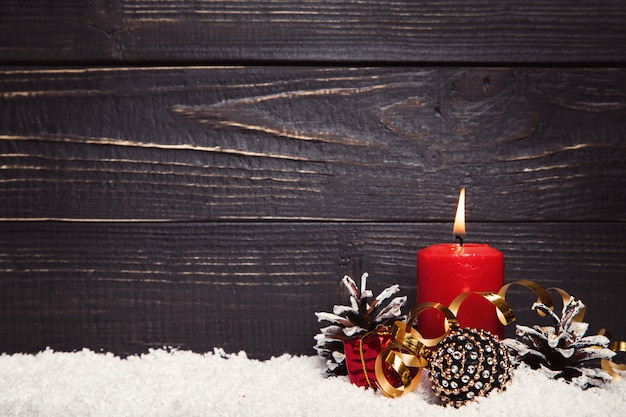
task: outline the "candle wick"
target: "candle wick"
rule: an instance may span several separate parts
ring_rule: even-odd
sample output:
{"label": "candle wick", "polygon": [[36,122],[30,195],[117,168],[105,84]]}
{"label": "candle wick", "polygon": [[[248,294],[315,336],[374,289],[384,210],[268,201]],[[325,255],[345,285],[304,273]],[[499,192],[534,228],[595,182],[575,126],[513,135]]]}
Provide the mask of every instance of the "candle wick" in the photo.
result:
{"label": "candle wick", "polygon": [[460,246],[463,246],[464,240],[463,236],[459,235],[456,235],[456,239],[460,240],[459,241]]}

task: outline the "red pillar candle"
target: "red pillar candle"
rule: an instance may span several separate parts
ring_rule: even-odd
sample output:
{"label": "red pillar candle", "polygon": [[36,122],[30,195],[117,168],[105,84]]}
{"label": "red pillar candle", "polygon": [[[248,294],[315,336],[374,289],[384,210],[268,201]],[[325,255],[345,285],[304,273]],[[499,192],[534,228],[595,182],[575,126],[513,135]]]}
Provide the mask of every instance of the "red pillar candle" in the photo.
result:
{"label": "red pillar candle", "polygon": [[[462,188],[453,233],[460,239],[460,243],[436,244],[419,251],[417,255],[417,302],[438,302],[448,306],[455,297],[464,292],[496,292],[503,286],[503,256],[501,252],[485,244],[462,243],[465,230],[464,219],[464,190]],[[461,327],[482,328],[499,337],[503,338],[503,327],[497,317],[495,307],[482,297],[475,295],[466,299],[459,310],[457,318]],[[443,334],[443,316],[437,310],[423,312],[418,319],[418,330],[424,337],[433,338]]]}

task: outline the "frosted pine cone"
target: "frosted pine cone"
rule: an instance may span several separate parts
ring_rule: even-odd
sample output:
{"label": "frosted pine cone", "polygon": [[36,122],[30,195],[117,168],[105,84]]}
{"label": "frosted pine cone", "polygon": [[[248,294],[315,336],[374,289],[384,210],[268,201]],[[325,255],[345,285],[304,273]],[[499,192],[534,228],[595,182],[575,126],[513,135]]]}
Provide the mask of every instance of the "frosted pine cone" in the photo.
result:
{"label": "frosted pine cone", "polygon": [[315,312],[319,322],[324,321],[330,322],[331,325],[320,329],[320,333],[315,336],[316,343],[315,348],[318,355],[326,359],[326,371],[331,374],[338,375],[347,375],[343,341],[375,329],[378,325],[386,325],[396,320],[403,320],[401,308],[407,300],[407,296],[395,297],[388,304],[384,305],[384,301],[399,291],[399,285],[393,285],[382,291],[379,295],[372,299],[373,295],[372,291],[367,289],[367,282],[368,274],[364,273],[361,278],[361,287],[360,291],[353,279],[347,275],[343,277],[342,282],[350,292],[350,306],[334,305],[332,313],[322,312]]}
{"label": "frosted pine cone", "polygon": [[540,369],[551,378],[556,379],[561,378],[573,383],[583,389],[599,385],[611,380],[611,376],[605,371],[597,367],[590,366],[589,361],[604,359],[609,359],[616,354],[608,348],[610,342],[608,338],[602,335],[584,336],[590,324],[573,320],[586,306],[579,300],[571,297],[564,306],[560,317],[542,303],[535,303],[532,308],[541,311],[555,322],[556,326],[536,326],[531,327],[516,325],[516,333],[520,340],[512,339],[506,339],[502,342],[507,346],[514,364],[525,363],[534,369]]}

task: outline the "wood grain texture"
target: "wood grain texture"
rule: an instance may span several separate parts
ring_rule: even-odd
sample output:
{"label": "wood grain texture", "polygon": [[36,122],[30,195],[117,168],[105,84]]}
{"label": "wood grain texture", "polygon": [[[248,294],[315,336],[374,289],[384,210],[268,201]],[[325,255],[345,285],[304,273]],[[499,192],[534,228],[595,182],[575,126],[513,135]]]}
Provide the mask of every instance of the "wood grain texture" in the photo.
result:
{"label": "wood grain texture", "polygon": [[626,62],[626,26],[626,4],[620,0],[549,1],[533,0],[498,2],[490,0],[378,1],[334,0],[284,1],[251,1],[177,0],[162,2],[143,0],[63,0],[59,1],[5,0],[0,5],[0,59],[6,62],[203,62],[297,61],[320,62],[464,62],[479,63]]}
{"label": "wood grain texture", "polygon": [[[415,300],[415,253],[423,246],[447,240],[450,224],[414,223],[301,223],[101,224],[0,222],[0,352],[33,352],[48,346],[62,351],[87,347],[125,355],[164,345],[203,351],[222,346],[228,351],[246,350],[251,357],[264,358],[283,353],[312,354],[313,336],[322,325],[315,320],[314,311],[330,311],[333,305],[346,303],[347,294],[338,282],[345,272],[355,277],[369,271],[371,288],[377,291],[397,282],[413,306]],[[470,226],[471,241],[486,241],[504,252],[506,280],[534,279],[546,286],[559,286],[585,300],[593,332],[605,325],[617,335],[626,333],[621,311],[626,294],[623,272],[626,266],[626,249],[613,239],[626,233],[625,224],[558,223],[530,224],[479,224]],[[514,287],[509,296],[522,324],[538,322],[528,309],[533,300],[531,294]]]}
{"label": "wood grain texture", "polygon": [[304,220],[412,221],[448,221],[452,218],[459,187],[468,186],[468,221],[626,221],[626,95],[626,69],[590,69],[498,68],[483,69],[443,68],[160,67],[154,68],[111,67],[104,68],[3,69],[0,75],[0,220],[141,221]]}

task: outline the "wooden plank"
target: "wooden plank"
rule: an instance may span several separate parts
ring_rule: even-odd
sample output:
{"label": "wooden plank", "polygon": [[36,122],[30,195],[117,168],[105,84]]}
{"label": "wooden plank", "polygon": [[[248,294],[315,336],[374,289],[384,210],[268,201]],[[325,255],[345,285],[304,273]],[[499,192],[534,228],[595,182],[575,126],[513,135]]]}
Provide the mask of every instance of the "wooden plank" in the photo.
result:
{"label": "wooden plank", "polygon": [[161,67],[151,68],[99,68],[3,69],[0,75],[0,220],[142,221],[282,220],[448,221],[452,218],[460,186],[468,186],[468,219],[478,221],[626,221],[626,163],[626,146],[623,136],[626,126],[626,69],[464,68],[425,68]]}
{"label": "wooden plank", "polygon": [[[370,286],[375,292],[398,282],[412,305],[415,301],[415,251],[430,244],[449,241],[451,224],[413,223],[321,223],[317,222],[156,224],[48,223],[0,222],[0,352],[34,352],[47,346],[64,351],[86,347],[124,354],[140,352],[151,347],[172,346],[204,352],[218,346],[230,351],[246,350],[251,357],[263,358],[284,353],[312,354],[313,336],[321,326],[312,313],[331,310],[333,305],[348,301],[339,281],[345,272],[357,278],[364,271],[370,272]],[[523,224],[515,223],[469,224],[468,241],[487,242],[504,252],[506,280],[533,279],[546,286],[558,286],[581,298],[588,306],[587,316],[594,332],[605,325],[621,338],[626,332],[621,310],[626,294],[624,278],[626,248],[614,239],[626,233],[625,223]],[[538,322],[527,310],[534,297],[520,289],[511,292],[510,300],[525,324]]]}
{"label": "wooden plank", "polygon": [[626,4],[620,0],[597,1],[585,0],[575,2],[532,0],[513,2],[442,0],[423,2],[404,0],[389,2],[347,0],[273,1],[197,1],[175,0],[164,2],[137,0],[94,1],[76,0],[47,1],[9,0],[0,4],[0,58],[5,62],[202,62],[212,61],[233,62],[261,61],[266,62],[302,61],[307,62],[394,62],[569,63],[626,62],[626,26]]}

